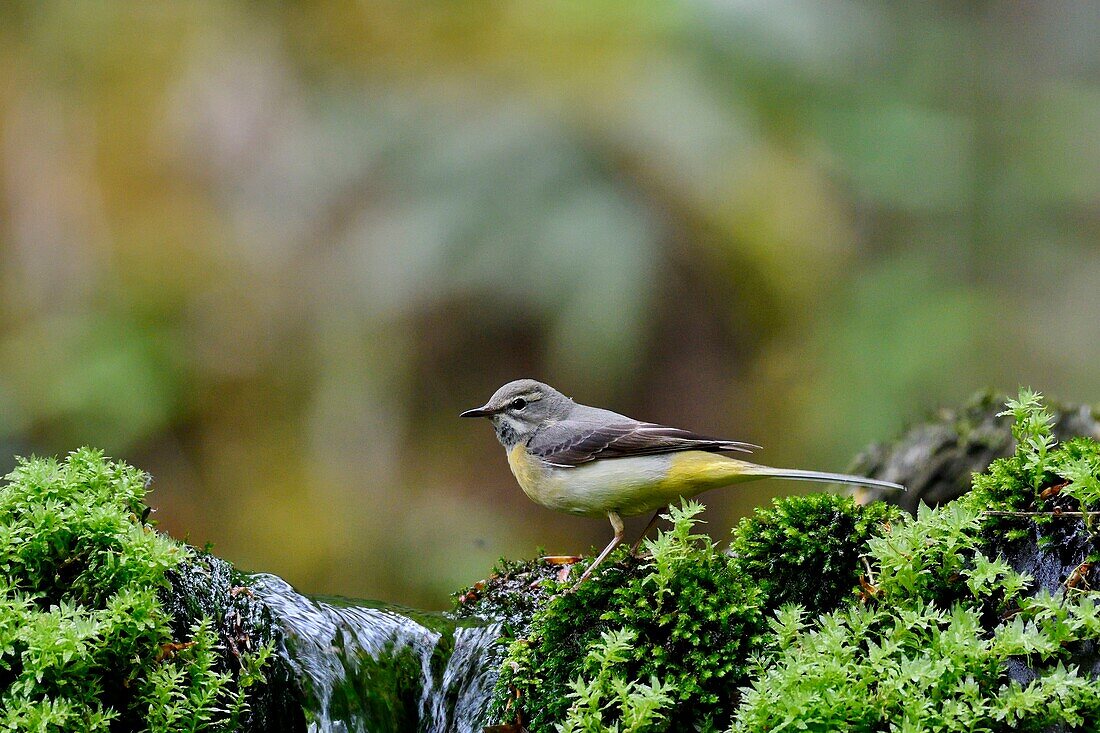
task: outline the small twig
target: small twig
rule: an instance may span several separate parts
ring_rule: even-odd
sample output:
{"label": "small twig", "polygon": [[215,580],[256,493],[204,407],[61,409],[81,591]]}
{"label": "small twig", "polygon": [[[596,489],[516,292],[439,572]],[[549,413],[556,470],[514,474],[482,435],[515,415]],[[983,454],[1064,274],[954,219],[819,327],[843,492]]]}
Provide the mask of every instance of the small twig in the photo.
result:
{"label": "small twig", "polygon": [[865,566],[867,573],[868,581],[871,585],[875,585],[875,579],[873,571],[868,559],[867,556],[861,556],[860,558]]}
{"label": "small twig", "polygon": [[867,576],[859,575],[859,584],[861,591],[861,599],[863,603],[867,603],[878,596],[881,592],[875,583],[874,574],[871,566],[866,556],[860,556],[861,559],[867,571]]}
{"label": "small twig", "polygon": [[1050,511],[1012,511],[986,510],[983,514],[994,516],[1047,517],[1063,517],[1086,518],[1096,516],[1100,516],[1100,511],[1087,511],[1089,512],[1075,511],[1058,512]]}

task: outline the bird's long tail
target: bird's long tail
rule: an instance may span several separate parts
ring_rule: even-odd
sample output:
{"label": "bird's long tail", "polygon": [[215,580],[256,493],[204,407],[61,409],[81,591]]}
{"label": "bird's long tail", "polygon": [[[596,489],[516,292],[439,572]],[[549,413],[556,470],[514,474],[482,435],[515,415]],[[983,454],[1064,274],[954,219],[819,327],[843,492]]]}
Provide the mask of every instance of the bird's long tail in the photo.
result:
{"label": "bird's long tail", "polygon": [[823,483],[834,483],[906,491],[905,487],[899,484],[882,480],[851,475],[807,470],[774,468],[755,464],[747,464],[752,467],[744,473],[748,475],[781,479],[809,481]]}

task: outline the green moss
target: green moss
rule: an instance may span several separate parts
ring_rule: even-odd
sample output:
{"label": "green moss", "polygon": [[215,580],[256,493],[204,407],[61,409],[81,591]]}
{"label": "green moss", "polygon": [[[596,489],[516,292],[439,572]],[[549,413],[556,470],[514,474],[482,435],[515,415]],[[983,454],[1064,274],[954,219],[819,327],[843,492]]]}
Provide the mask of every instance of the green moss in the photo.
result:
{"label": "green moss", "polygon": [[166,586],[166,574],[191,553],[187,547],[160,534],[145,521],[148,511],[144,504],[148,476],[130,466],[106,460],[101,453],[84,448],[69,455],[63,463],[50,459],[21,460],[0,491],[0,690],[0,728],[7,730],[136,730],[166,731],[231,730],[246,708],[243,689],[259,679],[259,670],[270,649],[242,658],[242,669],[236,675],[215,671],[215,649],[218,641],[208,619],[193,625],[185,637],[175,638],[157,593]]}
{"label": "green moss", "polygon": [[[975,479],[975,492],[936,511],[922,508],[916,518],[893,522],[889,532],[866,543],[873,591],[866,606],[853,606],[812,618],[795,606],[782,611],[773,623],[775,646],[763,657],[734,719],[733,733],[789,728],[798,730],[1001,731],[1084,730],[1100,717],[1100,688],[1087,671],[1095,662],[1094,645],[1100,637],[1100,616],[1094,592],[1062,585],[1067,577],[1046,578],[1047,588],[1013,567],[1001,550],[1014,542],[1005,529],[1022,539],[1042,517],[988,513],[1052,511],[1051,501],[1083,507],[1097,479],[1099,444],[1079,439],[1058,447],[1050,433],[1050,418],[1037,395],[1026,391],[1009,403],[1018,450]],[[1080,545],[1081,519],[1046,517],[1047,531]],[[1056,494],[1045,490],[1067,479],[1072,482]],[[1077,522],[1068,532],[1052,522]],[[1075,483],[1081,489],[1060,495]]]}
{"label": "green moss", "polygon": [[[1079,644],[1100,637],[1100,617],[1091,594],[1026,596],[1032,578],[1015,571],[1003,560],[983,555],[979,535],[981,513],[962,504],[952,504],[895,525],[887,534],[868,543],[877,592],[871,605],[850,607],[808,620],[796,606],[783,611],[774,624],[777,642],[774,654],[763,660],[735,718],[734,733],[777,730],[782,727],[813,731],[849,730],[950,731],[1042,731],[1054,725],[1079,726],[1100,716],[1100,690],[1086,673],[1066,664]],[[1011,677],[1011,668],[1027,662],[1027,683]]]}
{"label": "green moss", "polygon": [[[723,555],[708,537],[694,533],[696,503],[669,511],[674,527],[646,545],[651,556],[639,561],[620,551],[608,561],[615,564],[570,593],[560,593],[567,586],[534,577],[539,593],[560,592],[535,612],[528,625],[516,624],[516,640],[509,650],[495,698],[496,718],[509,720],[518,714],[534,731],[547,730],[558,720],[579,721],[576,694],[619,679],[619,687],[637,682],[636,698],[620,698],[623,711],[652,698],[655,688],[671,696],[672,708],[638,730],[718,729],[724,725],[738,699],[738,686],[745,682],[751,656],[764,648],[767,615],[783,604],[798,600],[824,610],[855,599],[860,571],[859,554],[868,538],[882,532],[888,519],[901,517],[898,509],[884,505],[860,506],[847,497],[822,494],[783,498],[744,521],[733,531],[732,555]],[[486,599],[504,609],[531,607],[530,581],[538,566],[510,565],[488,587],[467,593],[475,605]],[[631,640],[622,661],[594,663],[591,651],[609,635],[622,632]],[[508,584],[514,578],[528,591],[515,594]],[[609,725],[616,714],[603,712]]]}
{"label": "green moss", "polygon": [[577,680],[569,697],[571,702],[560,730],[564,733],[583,733],[604,728],[604,718],[609,716],[616,720],[618,730],[624,733],[639,733],[661,725],[665,720],[665,714],[673,700],[673,686],[651,677],[649,683],[626,679],[614,670],[629,659],[630,651],[636,642],[636,635],[626,628],[611,632],[605,632],[585,658],[582,676]]}
{"label": "green moss", "polygon": [[[1000,414],[1014,417],[1012,431],[1017,447],[1011,456],[994,461],[987,471],[974,477],[973,490],[963,500],[967,505],[988,511],[1016,513],[1032,512],[1028,515],[985,514],[982,524],[986,536],[992,539],[1020,540],[1029,536],[1034,525],[1045,526],[1066,520],[1054,517],[1054,513],[1092,512],[1100,509],[1100,482],[1096,478],[1100,470],[1100,444],[1090,438],[1076,437],[1058,445],[1053,433],[1053,415],[1043,404],[1041,395],[1031,390],[1022,390],[1018,399],[1008,401],[1006,410]],[[1090,530],[1094,523],[1091,517],[1085,517]]]}
{"label": "green moss", "polygon": [[[1040,499],[1040,493],[1056,477],[1051,469],[1058,456],[1053,450],[1056,441],[1053,435],[1053,415],[1041,404],[1041,396],[1037,393],[1024,390],[1018,400],[1009,400],[1007,409],[999,415],[1013,415],[1012,433],[1017,445],[1012,456],[995,460],[986,472],[975,476],[972,490],[966,501],[973,506],[1013,511],[1030,510]],[[989,526],[994,527],[1009,523],[993,520]]]}
{"label": "green moss", "polygon": [[[590,684],[597,673],[650,685],[653,679],[674,703],[657,729],[652,722],[636,730],[715,730],[723,726],[735,704],[737,685],[746,679],[749,657],[765,627],[759,589],[743,582],[708,537],[692,533],[699,504],[672,510],[673,529],[647,544],[652,556],[636,562],[620,551],[600,573],[567,594],[565,584],[554,586],[558,593],[535,615],[524,637],[512,643],[499,680],[495,702],[495,717],[511,719],[518,713],[532,731],[549,730],[565,717],[570,705],[569,694]],[[606,635],[625,632],[631,641],[617,661],[598,664],[588,654]],[[602,711],[606,724],[612,724],[613,711]]]}
{"label": "green moss", "polygon": [[742,574],[756,583],[763,593],[766,607],[772,610],[789,603],[795,603],[812,612],[831,610],[845,600],[852,600],[862,570],[859,559],[868,539],[882,533],[890,521],[900,521],[902,510],[880,503],[863,506],[857,505],[852,498],[833,494],[813,494],[776,499],[770,508],[756,511],[751,517],[743,519],[734,531],[730,547],[734,572]]}

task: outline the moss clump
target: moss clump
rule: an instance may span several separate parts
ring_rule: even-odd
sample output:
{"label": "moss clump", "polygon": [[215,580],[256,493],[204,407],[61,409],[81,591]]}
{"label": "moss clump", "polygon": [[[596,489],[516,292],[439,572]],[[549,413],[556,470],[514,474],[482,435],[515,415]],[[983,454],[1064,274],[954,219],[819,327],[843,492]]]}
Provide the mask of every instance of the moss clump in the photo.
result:
{"label": "moss clump", "polygon": [[[954,503],[893,524],[887,533],[866,543],[871,570],[869,603],[810,618],[797,606],[784,609],[773,623],[775,646],[763,659],[735,717],[733,733],[791,728],[799,730],[1002,731],[1090,730],[1100,715],[1100,687],[1089,673],[1098,663],[1096,645],[1100,637],[1100,608],[1086,573],[1076,577],[1082,555],[1065,567],[1057,556],[1031,545],[1025,554],[1004,551],[1035,535],[1037,521],[1047,528],[1046,538],[1069,539],[1080,554],[1082,533],[1094,544],[1082,516],[1057,516],[1051,502],[1072,502],[1077,510],[1089,510],[1088,496],[1100,477],[1100,443],[1076,439],[1059,446],[1051,435],[1050,417],[1037,394],[1026,391],[1008,405],[1018,446],[1012,456],[993,462],[988,473],[975,477],[975,491]],[[1040,579],[1019,570],[1022,565],[1039,566],[1044,557],[1053,557],[1058,574]]]}
{"label": "moss clump", "polygon": [[[495,717],[512,719],[518,714],[532,731],[549,730],[568,715],[572,704],[579,706],[571,715],[574,720],[589,697],[577,697],[602,674],[609,685],[656,684],[669,701],[669,709],[661,711],[660,728],[654,720],[634,730],[717,730],[727,721],[735,702],[737,685],[746,679],[749,656],[766,627],[759,590],[732,571],[729,561],[706,536],[692,533],[701,505],[689,503],[670,512],[674,527],[647,544],[652,557],[638,563],[619,551],[606,569],[567,594],[565,583],[554,586],[558,593],[535,615],[525,634],[511,644],[496,691]],[[624,634],[629,641],[610,661],[588,654],[608,634]],[[613,711],[589,710],[586,724],[612,723]],[[644,703],[638,695],[654,695],[652,686],[623,703],[627,708]]]}
{"label": "moss clump", "polygon": [[[1021,511],[1029,509],[1042,499],[1040,492],[1056,478],[1055,469],[1064,463],[1064,451],[1054,451],[1056,443],[1052,430],[1053,416],[1042,404],[1038,393],[1023,391],[1018,400],[1007,401],[1008,409],[998,415],[1013,415],[1012,434],[1016,442],[1016,449],[1011,456],[994,461],[986,472],[975,477],[969,503],[985,507]],[[992,521],[991,526],[1005,522]]]}
{"label": "moss clump", "polygon": [[626,662],[636,641],[636,636],[630,629],[604,632],[584,660],[584,675],[579,678],[569,696],[571,703],[560,729],[562,733],[583,733],[604,728],[604,717],[610,717],[618,721],[616,728],[628,733],[653,729],[665,722],[667,709],[672,705],[674,688],[651,677],[649,683],[625,679],[616,672],[616,667]]}
{"label": "moss clump", "polygon": [[[769,634],[766,618],[781,605],[797,598],[824,611],[856,598],[860,552],[868,538],[882,531],[888,519],[900,516],[900,510],[882,505],[860,506],[847,497],[824,494],[780,499],[741,523],[733,532],[732,555],[723,555],[708,537],[693,532],[700,505],[692,503],[669,510],[673,528],[646,544],[650,556],[639,561],[620,551],[608,563],[616,563],[568,594],[567,585],[551,580],[539,566],[508,566],[500,577],[465,597],[480,605],[489,600],[506,609],[530,607],[530,579],[544,578],[539,593],[557,593],[537,606],[528,624],[516,624],[495,697],[496,718],[522,718],[533,731],[546,730],[560,720],[567,730],[586,730],[634,715],[634,730],[717,730],[725,725],[738,698],[738,686],[746,682],[751,658]],[[510,583],[521,582],[518,601]],[[652,716],[641,721],[641,710]]]}
{"label": "moss clump", "polygon": [[889,522],[901,520],[902,510],[880,503],[863,506],[857,505],[852,498],[833,494],[812,494],[775,499],[771,508],[758,511],[741,521],[734,531],[730,547],[734,570],[755,582],[763,593],[766,607],[772,610],[789,603],[795,603],[812,612],[831,610],[846,599],[851,600],[862,571],[859,558],[869,538],[882,534]]}
{"label": "moss clump", "polygon": [[823,494],[783,498],[741,523],[733,532],[732,555],[723,555],[709,538],[693,532],[699,505],[692,503],[669,510],[673,528],[647,544],[650,557],[638,561],[620,551],[608,561],[615,564],[572,592],[541,564],[508,564],[486,585],[459,596],[463,607],[481,613],[500,607],[515,641],[508,650],[494,701],[495,719],[522,719],[533,731],[548,730],[561,720],[565,730],[602,730],[601,725],[634,720],[633,730],[719,730],[731,714],[754,654],[762,649],[769,632],[765,619],[773,610],[797,597],[824,610],[855,599],[859,573],[858,554],[868,538],[882,531],[889,519],[900,515],[900,510],[882,505],[860,506],[847,497]]}
{"label": "moss clump", "polygon": [[735,717],[732,733],[767,731],[785,728],[813,731],[849,730],[860,731],[1042,731],[1054,726],[1079,727],[1100,717],[1100,686],[1070,662],[1079,644],[1100,637],[1100,611],[1091,595],[1026,595],[1033,579],[982,553],[980,512],[961,503],[923,512],[917,518],[898,524],[889,533],[868,543],[876,590],[872,602],[809,619],[794,605],[776,615],[773,653],[762,661]]}
{"label": "moss clump", "polygon": [[975,476],[971,495],[965,499],[969,505],[1002,512],[987,515],[983,523],[987,536],[999,542],[1023,539],[1028,536],[1033,525],[1048,526],[1056,521],[1065,527],[1066,515],[1086,513],[1081,517],[1090,531],[1095,523],[1088,513],[1100,509],[1100,482],[1096,478],[1100,470],[1100,444],[1090,438],[1076,437],[1059,444],[1053,432],[1054,420],[1052,413],[1045,407],[1039,394],[1030,390],[1022,390],[1018,399],[1008,401],[1006,410],[1000,414],[1013,417],[1012,433],[1017,444],[1013,455],[994,461],[986,472]]}
{"label": "moss clump", "polygon": [[166,574],[191,554],[187,547],[155,532],[145,520],[149,511],[144,504],[148,476],[127,465],[106,460],[101,453],[83,448],[62,461],[42,459],[21,460],[0,492],[0,729],[51,731],[181,731],[232,730],[246,709],[244,689],[260,678],[258,670],[270,650],[244,657],[237,675],[216,671],[217,637],[208,618],[196,622],[185,637],[175,637],[157,594],[166,586]]}

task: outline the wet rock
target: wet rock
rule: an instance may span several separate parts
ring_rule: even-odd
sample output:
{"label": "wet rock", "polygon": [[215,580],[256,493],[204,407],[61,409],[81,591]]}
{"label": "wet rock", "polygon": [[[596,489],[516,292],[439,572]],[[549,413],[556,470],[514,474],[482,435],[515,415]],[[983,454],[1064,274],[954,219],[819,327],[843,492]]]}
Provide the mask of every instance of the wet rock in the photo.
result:
{"label": "wet rock", "polygon": [[[168,573],[171,588],[162,592],[161,599],[172,618],[172,626],[177,638],[187,638],[189,627],[204,616],[211,618],[219,638],[221,649],[220,671],[238,671],[241,654],[254,651],[267,643],[273,643],[277,650],[283,646],[282,632],[274,622],[270,607],[252,591],[252,578],[235,570],[231,564],[207,553],[199,553]],[[284,655],[274,653],[263,669],[265,683],[250,688],[250,710],[242,722],[245,731],[269,731],[273,733],[298,733],[306,730],[302,693],[295,673]]]}
{"label": "wet rock", "polygon": [[309,598],[298,593],[284,581],[272,575],[256,575],[252,589],[271,612],[281,634],[280,654],[294,671],[313,730],[358,733],[387,733],[391,731],[418,731],[422,733],[473,733],[480,730],[500,664],[495,649],[500,626],[473,618],[459,620],[445,614],[418,612],[381,603],[335,598]]}
{"label": "wet rock", "polygon": [[221,647],[220,671],[237,671],[241,655],[269,643],[276,649],[263,669],[265,682],[249,688],[250,710],[242,722],[242,730],[270,733],[328,732],[345,733],[382,733],[414,731],[421,733],[474,733],[480,731],[489,698],[497,678],[499,625],[470,616],[461,619],[443,614],[424,613],[379,603],[336,598],[315,599],[297,593],[288,583],[272,575],[239,573],[228,562],[201,552],[170,573],[171,588],[163,592],[162,600],[179,637],[184,639],[190,626],[204,615],[214,620]]}

